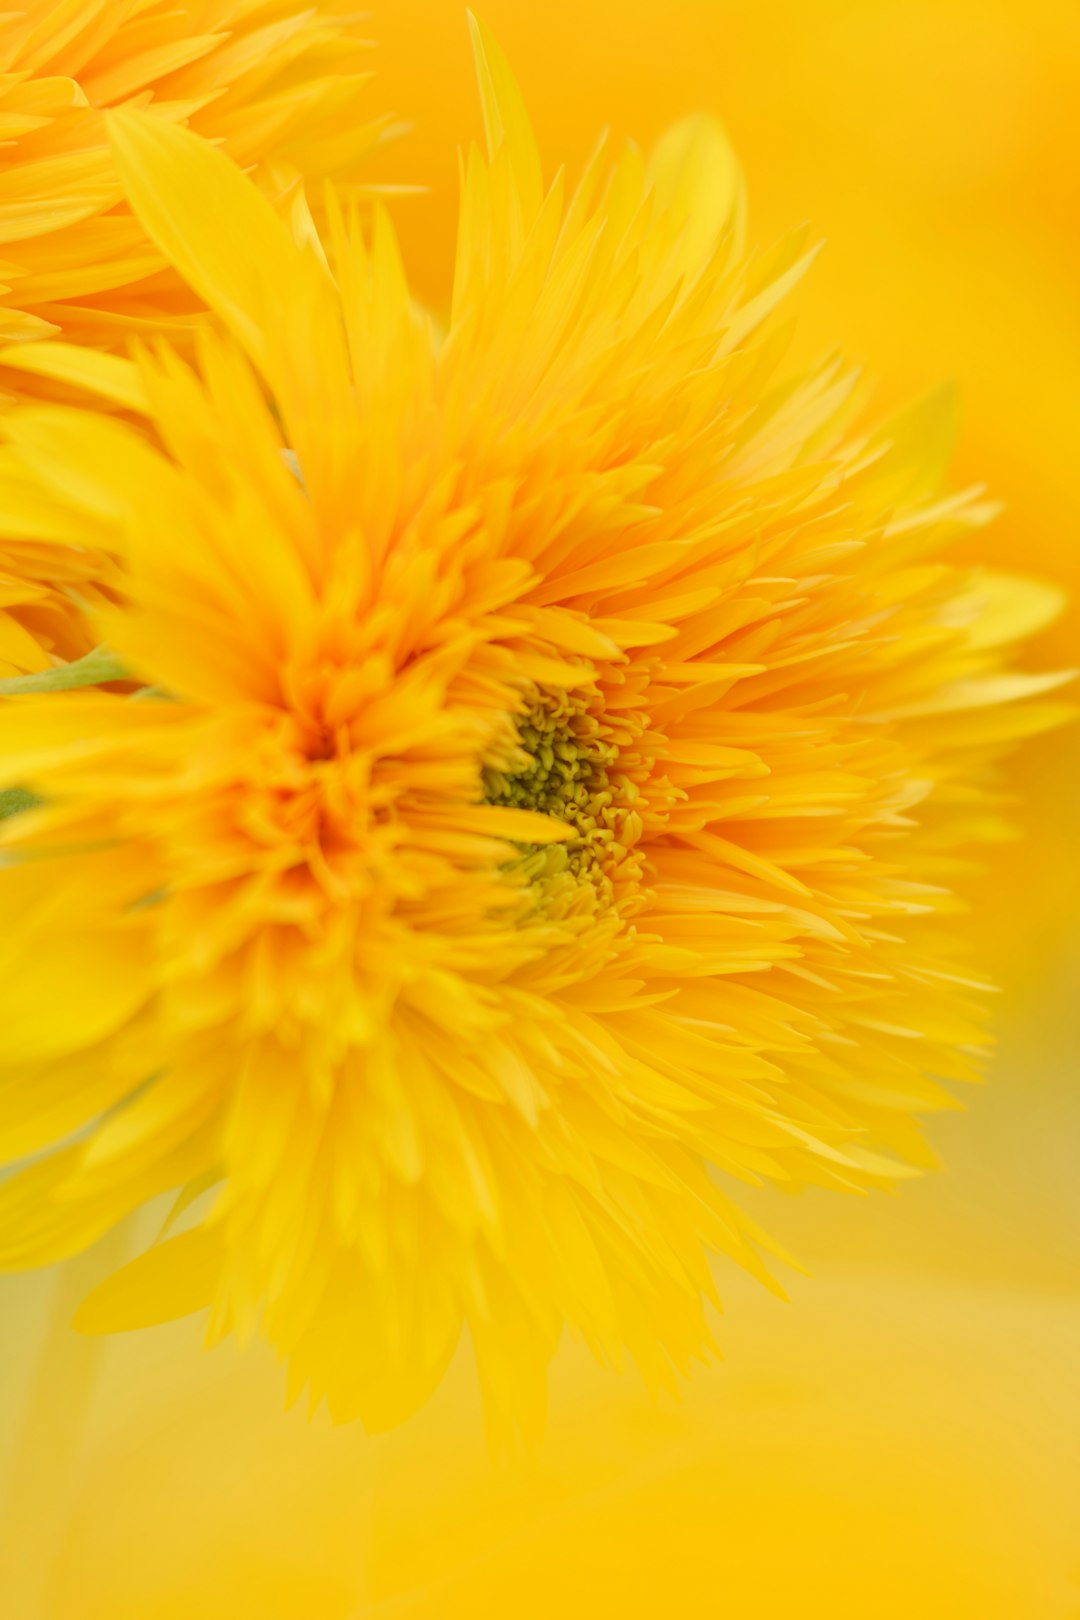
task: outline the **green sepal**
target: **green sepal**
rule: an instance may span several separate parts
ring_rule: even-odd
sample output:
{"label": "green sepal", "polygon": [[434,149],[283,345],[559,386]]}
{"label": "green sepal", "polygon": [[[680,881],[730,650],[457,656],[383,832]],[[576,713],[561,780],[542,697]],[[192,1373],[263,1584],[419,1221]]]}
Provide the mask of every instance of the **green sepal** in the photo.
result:
{"label": "green sepal", "polygon": [[81,658],[68,663],[56,665],[46,670],[0,679],[0,695],[27,695],[69,690],[130,678],[128,671],[120,658],[107,647],[103,645],[93,649]]}

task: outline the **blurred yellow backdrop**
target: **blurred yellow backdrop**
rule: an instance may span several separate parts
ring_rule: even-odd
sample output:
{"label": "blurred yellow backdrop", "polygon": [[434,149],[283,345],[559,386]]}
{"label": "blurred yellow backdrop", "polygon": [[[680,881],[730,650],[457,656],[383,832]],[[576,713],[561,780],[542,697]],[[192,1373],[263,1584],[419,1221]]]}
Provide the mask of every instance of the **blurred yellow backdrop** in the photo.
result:
{"label": "blurred yellow backdrop", "polygon": [[[614,1379],[571,1347],[555,1367],[549,1442],[533,1464],[495,1469],[485,1451],[466,1355],[429,1409],[401,1432],[377,1440],[281,1411],[281,1380],[262,1352],[198,1354],[198,1322],[157,1330],[91,1350],[62,1332],[41,1367],[48,1311],[64,1313],[71,1278],[5,1279],[1,1290],[0,1415],[9,1483],[6,1610],[13,1620],[502,1620],[717,1616],[729,1620],[1073,1620],[1080,1616],[1080,1111],[1074,1077],[1078,890],[1076,736],[1060,735],[1027,748],[1020,770],[1025,837],[999,854],[979,888],[978,933],[1001,983],[1001,1055],[970,1112],[935,1123],[948,1171],[892,1198],[761,1197],[755,1209],[815,1270],[784,1307],[725,1270],[724,1362],[691,1385],[684,1405],[652,1406],[630,1380]],[[647,143],[672,119],[701,106],[720,112],[745,160],[757,241],[807,218],[828,245],[800,299],[804,348],[840,347],[863,362],[881,408],[952,377],[964,403],[956,478],[986,480],[1007,511],[980,543],[996,561],[1080,583],[1077,380],[1080,376],[1079,7],[1043,0],[490,0],[482,8],[518,70],[551,165],[580,166],[602,124]],[[378,102],[412,119],[414,132],[382,161],[383,179],[425,182],[429,193],[393,204],[414,283],[434,306],[445,301],[452,258],[458,144],[480,136],[463,9],[457,0],[389,0],[375,9]],[[1039,648],[1044,663],[1074,662],[1075,607]]]}
{"label": "blurred yellow backdrop", "polygon": [[1074,1477],[1080,1442],[1080,1312],[1067,1294],[892,1274],[888,1268],[840,1268],[796,1288],[790,1307],[729,1277],[724,1364],[698,1376],[682,1403],[650,1404],[631,1381],[600,1370],[573,1347],[555,1365],[548,1439],[535,1460],[497,1467],[487,1455],[468,1356],[462,1355],[430,1405],[405,1428],[376,1439],[280,1408],[282,1381],[265,1351],[203,1354],[192,1323],[131,1337],[108,1350],[72,1467],[29,1483],[38,1504],[5,1568],[5,1614],[21,1620],[617,1620],[697,1620],[1075,1620],[1080,1611],[1080,1542]]}

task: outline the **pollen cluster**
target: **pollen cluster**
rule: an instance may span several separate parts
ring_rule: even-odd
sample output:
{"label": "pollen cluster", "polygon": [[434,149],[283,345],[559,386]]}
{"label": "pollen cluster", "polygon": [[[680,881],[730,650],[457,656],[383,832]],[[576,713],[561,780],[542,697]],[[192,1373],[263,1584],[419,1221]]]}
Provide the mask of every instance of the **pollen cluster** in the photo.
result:
{"label": "pollen cluster", "polygon": [[602,889],[607,900],[613,899],[620,870],[641,837],[642,821],[632,808],[641,794],[634,780],[619,768],[619,748],[605,737],[605,728],[586,699],[559,692],[538,694],[517,720],[519,756],[501,770],[488,766],[483,771],[485,802],[532,811],[552,817],[572,830],[572,839],[564,844],[527,848],[525,853],[533,872],[549,878],[562,871]]}

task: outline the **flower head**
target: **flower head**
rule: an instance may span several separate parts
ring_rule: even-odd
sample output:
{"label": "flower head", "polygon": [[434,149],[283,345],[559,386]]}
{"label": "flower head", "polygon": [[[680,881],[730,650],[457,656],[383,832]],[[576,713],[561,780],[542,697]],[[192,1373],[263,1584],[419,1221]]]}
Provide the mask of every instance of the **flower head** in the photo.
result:
{"label": "flower head", "polygon": [[617,1364],[628,1354],[655,1385],[709,1349],[710,1251],[723,1251],[767,1280],[768,1241],[725,1191],[730,1178],[858,1189],[889,1184],[929,1161],[913,1116],[952,1105],[941,1081],[971,1079],[983,1035],[977,993],[949,938],[963,847],[998,830],[993,762],[1007,742],[1054,719],[1045,678],[1005,672],[1003,648],[1052,611],[1052,592],[942,561],[942,547],[989,515],[977,497],[937,495],[946,407],[936,401],[865,437],[844,426],[852,379],[834,364],[785,381],[773,311],[809,260],[801,237],[760,258],[745,258],[742,181],[723,135],[705,120],[677,128],[645,163],[635,149],[596,158],[572,196],[547,188],[521,99],[496,48],[477,45],[490,156],[467,158],[452,314],[444,336],[413,306],[385,216],[368,241],[347,208],[330,207],[325,248],[297,243],[253,185],[188,131],[131,111],[109,125],[128,202],[149,238],[232,334],[202,337],[195,368],[163,348],[123,372],[148,428],[57,405],[13,412],[0,465],[3,526],[23,542],[112,551],[124,584],[93,624],[140,687],[14,698],[0,715],[4,779],[42,801],[8,820],[7,910],[0,1146],[8,1158],[45,1153],[0,1189],[3,1263],[28,1266],[66,1255],[150,1197],[181,1188],[175,1229],[90,1299],[84,1327],[129,1325],[210,1303],[215,1332],[260,1327],[337,1416],[393,1423],[431,1390],[467,1322],[493,1413],[532,1428],[540,1420],[544,1367],[566,1323]]}
{"label": "flower head", "polygon": [[[189,287],[176,275],[126,205],[105,129],[105,108],[138,106],[164,121],[188,125],[221,146],[282,207],[307,215],[303,180],[353,179],[386,125],[364,119],[366,46],[351,10],[335,0],[305,6],[290,0],[201,0],[193,4],[29,0],[3,24],[0,112],[6,146],[0,168],[0,255],[5,263],[0,298],[0,341],[26,340],[52,333],[91,347],[123,347],[132,333],[185,332],[200,308]],[[73,597],[93,603],[107,587],[109,570],[87,555],[49,571],[35,546],[0,545],[0,677],[33,673],[89,650]],[[80,383],[78,359],[33,347],[22,369],[5,371],[4,392],[71,396]]]}

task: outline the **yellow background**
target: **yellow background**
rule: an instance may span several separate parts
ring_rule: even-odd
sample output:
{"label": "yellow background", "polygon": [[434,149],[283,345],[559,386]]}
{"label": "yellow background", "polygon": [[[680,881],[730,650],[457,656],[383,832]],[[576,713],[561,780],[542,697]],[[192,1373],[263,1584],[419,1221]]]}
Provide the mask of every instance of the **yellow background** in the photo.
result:
{"label": "yellow background", "polygon": [[[381,1441],[281,1411],[281,1377],[262,1352],[197,1355],[197,1322],[90,1349],[61,1333],[42,1363],[50,1309],[62,1322],[76,1277],[4,1281],[0,1402],[10,1487],[5,1618],[22,1620],[296,1620],[700,1616],[737,1620],[1064,1620],[1080,1618],[1080,1124],[1075,1077],[1078,879],[1076,738],[1065,733],[1027,748],[1016,773],[1024,838],[997,853],[977,895],[984,955],[1004,988],[992,1085],[934,1130],[949,1169],[893,1198],[761,1197],[755,1208],[811,1265],[814,1281],[795,1278],[787,1307],[725,1271],[724,1363],[694,1381],[683,1405],[652,1406],[630,1380],[603,1373],[571,1347],[554,1369],[549,1443],[533,1463],[495,1469],[486,1453],[465,1354],[428,1411]],[[994,560],[1080,584],[1080,209],[1080,6],[1036,0],[491,0],[482,8],[520,76],[551,166],[579,167],[602,124],[647,143],[672,119],[701,106],[721,113],[744,160],[759,243],[807,218],[828,245],[800,299],[804,349],[842,349],[863,362],[881,408],[951,377],[963,396],[956,479],[986,481],[1007,512],[978,543]],[[412,118],[414,133],[379,161],[380,178],[429,185],[393,207],[415,286],[434,305],[444,302],[452,256],[458,144],[480,135],[463,12],[456,0],[385,0],[371,20],[380,44],[372,100]],[[1075,609],[1035,649],[1040,664],[1075,662]]]}

